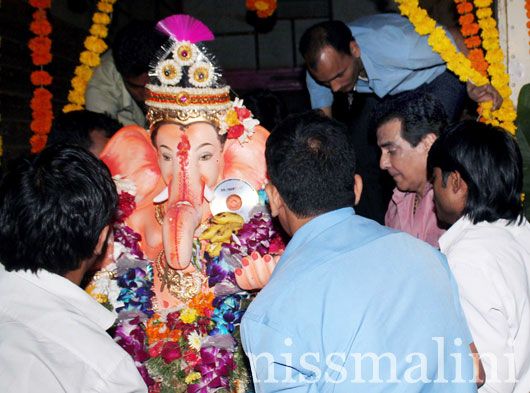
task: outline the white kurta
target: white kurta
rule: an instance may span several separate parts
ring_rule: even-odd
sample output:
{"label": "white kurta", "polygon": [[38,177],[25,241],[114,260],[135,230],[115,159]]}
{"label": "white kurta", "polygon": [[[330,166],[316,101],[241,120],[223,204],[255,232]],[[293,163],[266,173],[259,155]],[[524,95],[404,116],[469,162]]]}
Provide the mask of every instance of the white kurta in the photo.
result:
{"label": "white kurta", "polygon": [[461,303],[469,325],[474,341],[482,359],[486,374],[486,384],[478,391],[482,393],[499,392],[529,393],[530,389],[530,224],[525,219],[522,225],[507,225],[507,220],[499,220],[493,223],[482,222],[475,225],[463,216],[439,240],[441,251],[446,255],[459,287]]}
{"label": "white kurta", "polygon": [[0,393],[41,392],[147,392],[146,387],[130,356],[105,332],[112,325],[116,316],[99,304],[80,288],[65,278],[42,270],[36,275],[28,271],[7,272],[0,263]]}

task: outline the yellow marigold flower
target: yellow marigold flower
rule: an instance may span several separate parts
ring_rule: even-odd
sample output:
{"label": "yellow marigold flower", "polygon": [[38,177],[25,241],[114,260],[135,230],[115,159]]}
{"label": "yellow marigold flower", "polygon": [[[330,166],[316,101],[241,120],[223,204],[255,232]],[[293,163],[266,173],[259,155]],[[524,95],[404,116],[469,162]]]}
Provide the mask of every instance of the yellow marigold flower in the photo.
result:
{"label": "yellow marigold flower", "polygon": [[85,103],[84,92],[81,93],[75,90],[71,90],[68,95],[68,101],[71,103],[79,105],[84,106]]}
{"label": "yellow marigold flower", "polygon": [[68,112],[80,110],[84,109],[83,106],[75,104],[68,104],[64,106],[63,111],[64,113],[68,113]]}
{"label": "yellow marigold flower", "polygon": [[492,0],[475,0],[474,3],[475,7],[480,8],[484,7],[488,7],[491,6],[492,2]]}
{"label": "yellow marigold flower", "polygon": [[185,308],[182,312],[181,310],[180,318],[182,322],[189,324],[194,323],[197,317],[197,311],[191,308]]}
{"label": "yellow marigold flower", "polygon": [[95,53],[100,54],[104,52],[108,47],[104,41],[97,37],[91,36],[90,36],[85,39],[84,44],[87,49]]}
{"label": "yellow marigold flower", "polygon": [[477,18],[481,19],[482,18],[490,17],[492,16],[492,12],[491,8],[481,8],[476,11]]}
{"label": "yellow marigold flower", "polygon": [[187,384],[191,384],[201,379],[201,374],[198,372],[192,372],[185,377],[185,383]]}
{"label": "yellow marigold flower", "polygon": [[91,35],[101,38],[106,38],[108,34],[108,30],[107,27],[101,24],[93,24],[90,29],[90,31],[89,31]]}
{"label": "yellow marigold flower", "polygon": [[110,4],[114,4],[117,0],[101,0],[101,2]]}
{"label": "yellow marigold flower", "polygon": [[100,59],[98,55],[92,52],[88,51],[85,51],[81,53],[80,58],[81,63],[91,67],[95,67],[99,65],[100,63]]}
{"label": "yellow marigold flower", "polygon": [[82,91],[84,92],[86,88],[88,81],[77,76],[75,76],[71,81],[71,85],[74,89],[75,90],[80,92]]}
{"label": "yellow marigold flower", "polygon": [[97,24],[107,25],[109,24],[111,20],[109,16],[105,13],[96,12],[93,16],[92,21]]}
{"label": "yellow marigold flower", "polygon": [[107,13],[111,13],[113,10],[113,4],[103,2],[99,2],[97,5],[97,9],[102,12]]}
{"label": "yellow marigold flower", "polygon": [[81,66],[77,66],[74,72],[76,76],[77,76],[84,80],[89,81],[91,77],[93,72],[91,68],[85,65],[79,65]]}

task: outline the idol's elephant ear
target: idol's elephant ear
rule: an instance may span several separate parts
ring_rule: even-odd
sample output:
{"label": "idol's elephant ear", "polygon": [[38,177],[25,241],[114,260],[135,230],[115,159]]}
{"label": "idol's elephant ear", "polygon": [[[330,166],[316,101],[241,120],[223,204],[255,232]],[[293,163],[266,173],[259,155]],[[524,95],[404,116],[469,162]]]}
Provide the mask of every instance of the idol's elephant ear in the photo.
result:
{"label": "idol's elephant ear", "polygon": [[100,155],[100,157],[109,168],[113,176],[119,175],[135,183],[137,190],[135,199],[138,207],[139,208],[152,203],[153,198],[161,192],[164,188],[164,184],[162,179],[157,161],[157,154],[145,129],[135,125],[129,125],[118,131],[110,140]]}
{"label": "idol's elephant ear", "polygon": [[232,139],[228,139],[225,143],[223,155],[224,155],[224,164],[223,179],[236,178],[244,180],[251,184],[257,190],[261,188],[266,182],[267,177],[266,172],[265,151],[265,147],[269,132],[264,128],[256,125],[254,135],[247,141],[241,144],[238,140]]}

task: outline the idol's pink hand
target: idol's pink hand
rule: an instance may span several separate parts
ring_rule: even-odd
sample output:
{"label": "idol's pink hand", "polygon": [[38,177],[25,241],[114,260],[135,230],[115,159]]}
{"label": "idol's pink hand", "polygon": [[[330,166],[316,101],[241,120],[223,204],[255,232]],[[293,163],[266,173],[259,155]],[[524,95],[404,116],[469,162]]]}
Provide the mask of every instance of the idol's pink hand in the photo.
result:
{"label": "idol's pink hand", "polygon": [[236,282],[241,289],[248,290],[254,290],[263,288],[267,284],[274,269],[279,260],[279,256],[273,257],[268,254],[261,256],[258,252],[254,252],[248,257],[244,257],[242,260],[242,267],[235,270]]}

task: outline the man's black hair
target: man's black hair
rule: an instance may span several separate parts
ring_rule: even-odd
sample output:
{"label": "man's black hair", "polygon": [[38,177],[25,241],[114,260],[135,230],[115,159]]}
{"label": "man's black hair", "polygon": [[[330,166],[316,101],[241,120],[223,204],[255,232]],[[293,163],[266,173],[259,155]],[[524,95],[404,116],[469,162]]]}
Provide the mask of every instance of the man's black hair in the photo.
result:
{"label": "man's black hair", "polygon": [[327,21],[316,24],[306,30],[301,37],[299,45],[299,51],[309,67],[313,69],[317,66],[319,54],[325,46],[330,46],[340,53],[351,56],[350,45],[351,41],[354,41],[351,31],[345,23],[340,21],[335,20],[333,21]]}
{"label": "man's black hair", "polygon": [[78,110],[60,114],[54,120],[52,128],[48,138],[47,144],[50,145],[59,143],[77,145],[82,147],[88,150],[92,144],[90,133],[95,130],[99,130],[103,132],[107,138],[111,138],[122,126],[118,121],[105,114],[98,113],[87,110]]}
{"label": "man's black hair", "polygon": [[448,177],[451,172],[458,171],[468,188],[467,199],[463,213],[475,224],[484,221],[493,222],[499,219],[505,219],[512,223],[523,219],[523,205],[521,199],[523,177],[522,172],[522,160],[519,148],[514,138],[501,128],[469,120],[455,124],[441,134],[430,150],[428,160],[428,167],[431,174],[435,167],[440,168],[442,173],[442,185],[446,186]]}
{"label": "man's black hair", "polygon": [[112,54],[116,68],[123,77],[136,77],[149,71],[149,65],[157,53],[168,39],[163,33],[157,31],[153,22],[141,21],[136,20],[131,22],[117,32],[112,45]]}
{"label": "man's black hair", "polygon": [[289,209],[299,217],[311,217],[344,207],[353,206],[355,198],[354,191],[355,155],[352,146],[348,142],[345,126],[337,121],[330,119],[316,111],[288,116],[268,138],[266,146],[266,157],[268,174],[271,182],[277,189]]}
{"label": "man's black hair", "polygon": [[29,159],[19,159],[11,164],[0,182],[0,261],[8,271],[17,270],[29,270],[36,273],[40,268],[61,276],[80,267],[81,262],[92,257],[102,230],[113,221],[117,205],[117,192],[109,171],[104,163],[79,146],[65,145],[54,145],[44,149],[40,154]]}
{"label": "man's black hair", "polygon": [[373,120],[376,129],[388,122],[396,119],[400,121],[401,125],[401,137],[415,148],[419,143],[427,134],[432,133],[438,136],[447,126],[448,119],[445,110],[441,101],[431,94],[417,91],[412,91],[400,94],[394,97],[389,97],[383,100],[379,107],[374,111]]}

